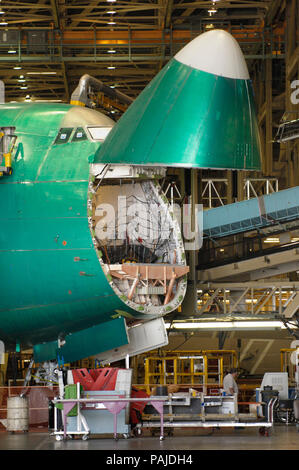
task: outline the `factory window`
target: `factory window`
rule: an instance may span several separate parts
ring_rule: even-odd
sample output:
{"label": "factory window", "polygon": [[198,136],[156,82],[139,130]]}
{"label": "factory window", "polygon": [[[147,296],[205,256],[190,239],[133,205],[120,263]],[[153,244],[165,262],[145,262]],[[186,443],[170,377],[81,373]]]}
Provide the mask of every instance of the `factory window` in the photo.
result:
{"label": "factory window", "polygon": [[55,144],[60,144],[68,142],[68,141],[73,130],[72,128],[61,128],[59,131],[59,132],[55,141]]}
{"label": "factory window", "polygon": [[88,130],[90,134],[92,139],[96,141],[104,141],[107,136],[112,128],[113,127],[102,127],[98,126],[96,127],[88,127]]}
{"label": "factory window", "polygon": [[82,127],[78,127],[74,133],[72,140],[72,142],[75,142],[87,140],[87,137],[85,132],[83,128]]}

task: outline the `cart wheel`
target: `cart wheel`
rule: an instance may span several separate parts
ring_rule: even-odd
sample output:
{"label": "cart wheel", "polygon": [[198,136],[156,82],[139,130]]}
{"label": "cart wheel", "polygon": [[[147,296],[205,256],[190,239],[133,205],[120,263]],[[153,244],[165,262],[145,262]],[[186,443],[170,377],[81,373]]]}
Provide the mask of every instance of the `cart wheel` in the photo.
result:
{"label": "cart wheel", "polygon": [[82,440],[84,441],[88,440],[88,435],[86,434],[82,436]]}
{"label": "cart wheel", "polygon": [[142,429],[140,428],[134,428],[133,433],[135,437],[138,437],[142,435]]}
{"label": "cart wheel", "polygon": [[160,436],[160,441],[166,440],[165,439],[165,437],[164,436]]}
{"label": "cart wheel", "polygon": [[61,435],[56,435],[55,439],[57,440],[55,441],[59,441],[63,440],[63,436]]}
{"label": "cart wheel", "polygon": [[130,435],[128,433],[124,433],[123,435],[124,439],[129,439]]}
{"label": "cart wheel", "polygon": [[260,429],[259,427],[259,431],[260,435],[265,435],[265,427],[261,427]]}

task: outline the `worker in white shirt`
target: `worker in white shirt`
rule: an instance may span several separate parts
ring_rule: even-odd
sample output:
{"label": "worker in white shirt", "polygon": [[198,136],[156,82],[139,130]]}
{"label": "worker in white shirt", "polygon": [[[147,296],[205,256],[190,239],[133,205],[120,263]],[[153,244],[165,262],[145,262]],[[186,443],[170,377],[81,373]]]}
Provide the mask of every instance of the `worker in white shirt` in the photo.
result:
{"label": "worker in white shirt", "polygon": [[224,391],[226,395],[233,395],[238,392],[238,387],[236,382],[236,378],[238,374],[238,373],[237,369],[233,368],[226,374],[223,380],[223,393]]}

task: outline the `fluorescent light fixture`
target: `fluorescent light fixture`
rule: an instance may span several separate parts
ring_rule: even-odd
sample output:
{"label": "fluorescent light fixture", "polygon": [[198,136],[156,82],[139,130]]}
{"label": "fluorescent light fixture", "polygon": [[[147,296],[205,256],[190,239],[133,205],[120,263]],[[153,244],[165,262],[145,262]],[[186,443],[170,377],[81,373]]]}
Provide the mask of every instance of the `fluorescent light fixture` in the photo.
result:
{"label": "fluorescent light fixture", "polygon": [[15,54],[16,52],[16,50],[12,48],[8,50],[8,53],[11,54]]}
{"label": "fluorescent light fixture", "polygon": [[116,0],[107,0],[107,2],[112,3],[116,2]]}
{"label": "fluorescent light fixture", "polygon": [[[267,237],[264,241],[264,243],[279,243],[280,241],[281,240],[277,237]],[[297,237],[292,237],[291,240],[292,243],[297,242],[299,241],[299,238]]]}
{"label": "fluorescent light fixture", "polygon": [[18,65],[13,67],[14,70],[18,70],[22,69],[22,67]]}
{"label": "fluorescent light fixture", "polygon": [[62,102],[62,100],[60,99],[34,99],[35,102]]}
{"label": "fluorescent light fixture", "polygon": [[111,53],[115,53],[117,52],[113,49],[110,49],[106,52]]}
{"label": "fluorescent light fixture", "polygon": [[117,12],[114,10],[109,10],[111,11],[107,11],[107,14],[114,14]]}
{"label": "fluorescent light fixture", "polygon": [[107,69],[113,70],[114,68],[115,70],[115,66],[108,66]]}
{"label": "fluorescent light fixture", "polygon": [[35,71],[30,71],[32,72],[27,72],[27,75],[56,75],[57,73],[58,72],[52,71],[45,71],[41,72]]}
{"label": "fluorescent light fixture", "polygon": [[166,328],[175,329],[189,329],[193,330],[197,329],[208,330],[230,330],[247,329],[247,330],[254,329],[252,330],[261,329],[277,329],[275,328],[285,329],[284,324],[280,321],[266,321],[260,320],[262,321],[220,321],[183,322],[166,323]]}
{"label": "fluorescent light fixture", "polygon": [[278,243],[280,242],[279,238],[275,237],[269,237],[265,239],[264,242],[265,243]]}
{"label": "fluorescent light fixture", "polygon": [[27,81],[24,79],[17,79],[19,80],[17,81],[22,83]]}
{"label": "fluorescent light fixture", "polygon": [[113,21],[108,22],[107,24],[111,25],[115,25],[117,23]]}
{"label": "fluorescent light fixture", "polygon": [[20,89],[24,90],[28,88],[27,86],[21,86]]}
{"label": "fluorescent light fixture", "polygon": [[0,24],[1,25],[7,25],[9,24],[5,21],[1,21]]}

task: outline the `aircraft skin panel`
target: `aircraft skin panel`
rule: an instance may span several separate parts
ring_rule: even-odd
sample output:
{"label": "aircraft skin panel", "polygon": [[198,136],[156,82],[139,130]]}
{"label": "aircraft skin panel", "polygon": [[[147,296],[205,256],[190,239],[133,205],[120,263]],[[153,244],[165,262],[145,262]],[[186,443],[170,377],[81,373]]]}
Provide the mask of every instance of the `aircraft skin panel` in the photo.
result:
{"label": "aircraft skin panel", "polygon": [[57,341],[55,341],[43,344],[36,344],[34,347],[34,359],[36,363],[40,363],[44,361],[56,359],[58,355],[65,362],[71,362],[91,356],[96,353],[109,350],[112,347],[117,348],[128,344],[128,338],[127,329],[123,318],[118,318],[77,332],[65,337],[65,344],[58,349]]}
{"label": "aircraft skin panel", "polygon": [[135,165],[162,165],[172,167],[188,167],[256,170],[260,168],[260,140],[251,83],[249,79],[229,78],[204,71],[185,64],[173,58],[150,83],[130,106],[126,112],[116,124],[96,155],[95,163],[125,163]]}
{"label": "aircraft skin panel", "polygon": [[[2,284],[3,292],[17,295],[13,299],[7,295],[1,303],[1,329],[6,332],[7,337],[15,337],[20,342],[28,343],[56,338],[61,334],[77,330],[109,319],[118,307],[126,310],[122,302],[113,292],[99,266],[98,260],[86,262],[87,268],[93,266],[95,276],[80,275],[80,263],[74,262],[74,254],[66,251],[60,253],[42,251],[38,252],[27,251],[20,253],[5,253],[2,259],[4,263],[9,264],[10,268],[8,281],[4,280]],[[81,254],[81,259],[87,259],[92,260],[94,255],[92,250],[82,252],[78,250],[76,254]],[[19,267],[21,267],[23,274],[20,281]]]}

